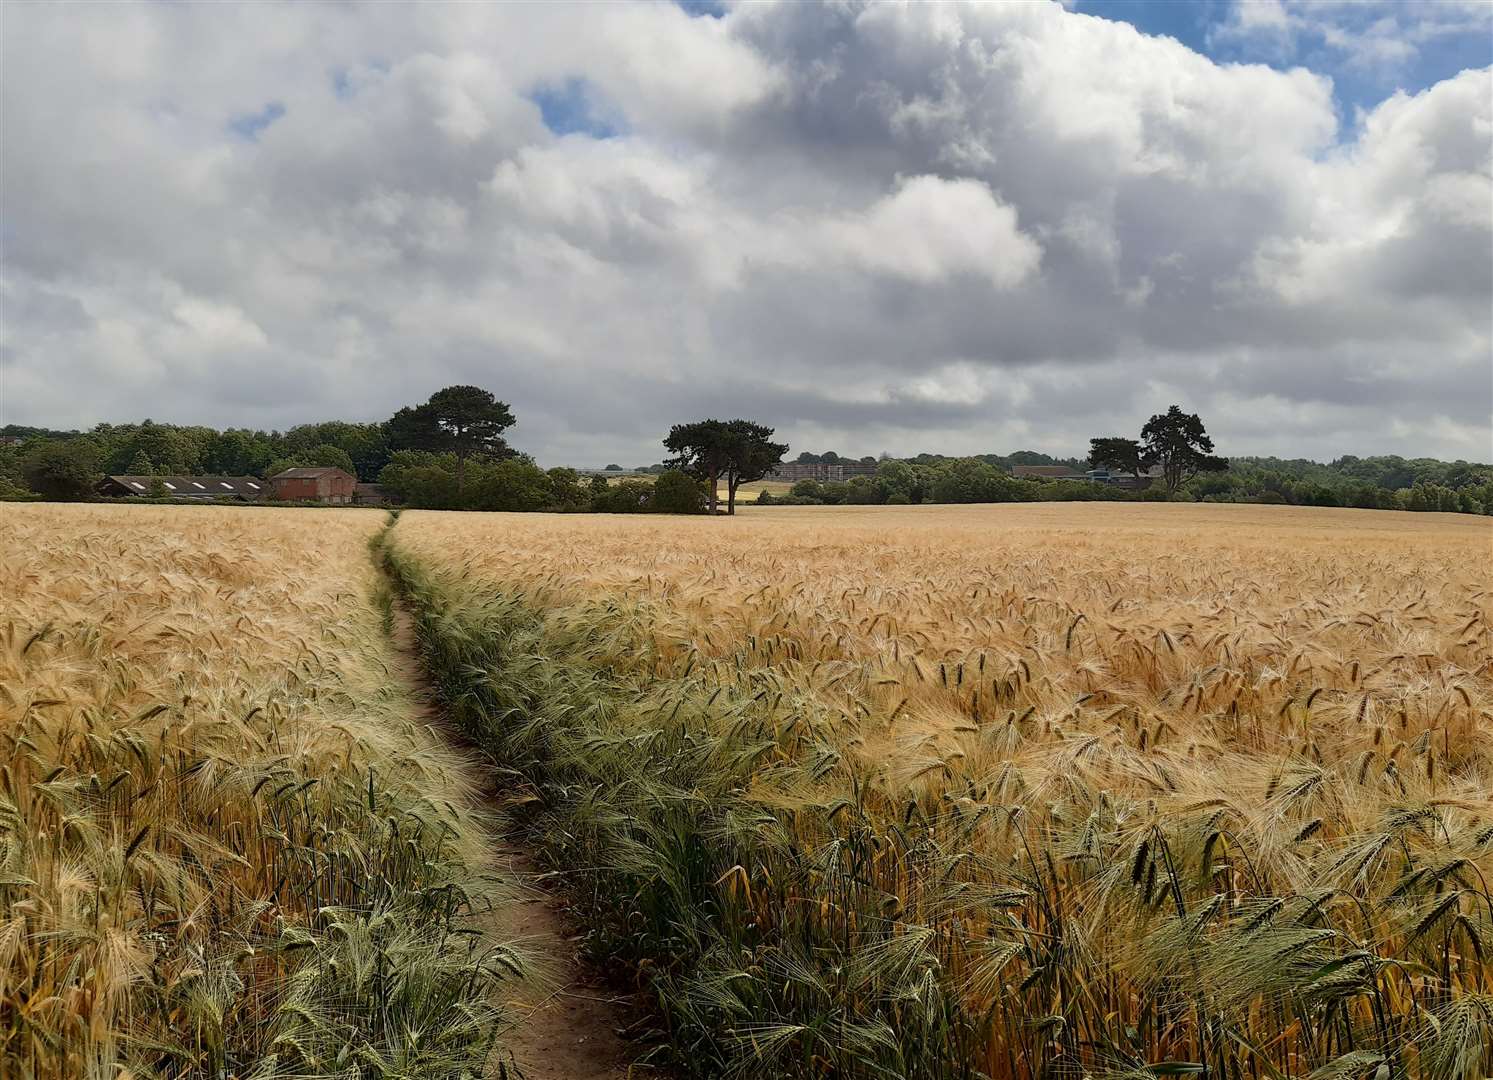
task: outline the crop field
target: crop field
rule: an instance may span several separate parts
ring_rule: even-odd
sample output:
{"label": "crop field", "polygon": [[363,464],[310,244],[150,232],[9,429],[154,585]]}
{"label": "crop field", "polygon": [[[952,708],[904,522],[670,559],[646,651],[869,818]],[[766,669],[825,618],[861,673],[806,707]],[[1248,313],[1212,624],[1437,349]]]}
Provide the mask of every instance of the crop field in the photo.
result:
{"label": "crop field", "polygon": [[[1486,518],[1283,507],[1053,503],[946,507],[751,508],[733,518],[404,512],[245,508],[6,504],[0,515],[0,1076],[27,1078],[255,1077],[421,1078],[502,1075],[505,985],[522,967],[487,915],[509,896],[493,872],[478,780],[508,805],[511,837],[551,869],[580,918],[588,954],[657,1005],[649,1057],[682,1075],[823,1078],[1474,1080],[1493,1074],[1493,530]],[[430,724],[390,625],[404,606],[444,719],[470,746],[458,754]]]}
{"label": "crop field", "polygon": [[390,667],[379,576],[367,549],[384,515],[354,512],[9,504],[0,509],[0,1076],[49,1078],[357,1076],[444,1077],[480,1070],[497,1027],[492,985],[510,971],[511,957],[472,924],[494,897],[464,767],[423,724]]}
{"label": "crop field", "polygon": [[590,915],[592,952],[637,973],[658,1001],[670,1042],[697,1072],[789,1077],[1362,1077],[1473,1078],[1493,1075],[1493,578],[1493,532],[1482,519],[1246,506],[1039,504],[933,508],[783,508],[727,520],[405,513],[388,538],[386,563],[416,609],[425,656],[455,722],[522,783],[526,827]]}

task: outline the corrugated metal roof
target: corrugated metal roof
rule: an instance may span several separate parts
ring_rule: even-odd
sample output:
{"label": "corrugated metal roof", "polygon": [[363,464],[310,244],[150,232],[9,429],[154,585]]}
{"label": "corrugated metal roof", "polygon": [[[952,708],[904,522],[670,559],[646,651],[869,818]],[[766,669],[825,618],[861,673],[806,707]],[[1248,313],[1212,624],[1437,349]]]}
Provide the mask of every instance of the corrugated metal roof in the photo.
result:
{"label": "corrugated metal roof", "polygon": [[269,482],[251,476],[188,475],[109,475],[108,480],[136,494],[149,495],[158,480],[168,496],[202,498],[235,496],[249,498],[258,498],[269,493]]}
{"label": "corrugated metal roof", "polygon": [[270,480],[295,479],[316,479],[330,475],[338,475],[352,477],[346,471],[336,467],[298,467],[285,470],[271,477]]}

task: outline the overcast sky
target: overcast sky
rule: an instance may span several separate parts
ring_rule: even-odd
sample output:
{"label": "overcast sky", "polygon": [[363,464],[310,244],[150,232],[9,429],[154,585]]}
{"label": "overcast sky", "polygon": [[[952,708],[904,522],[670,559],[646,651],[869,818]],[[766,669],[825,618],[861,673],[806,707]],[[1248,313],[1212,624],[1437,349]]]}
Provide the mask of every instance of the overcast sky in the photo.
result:
{"label": "overcast sky", "polygon": [[1394,453],[1493,460],[1493,8],[1485,3],[1080,2],[1076,4],[517,5],[4,4],[0,20],[0,422],[72,427],[138,419],[273,428],[321,418],[379,419],[449,383],[479,383],[514,406],[513,442],[547,465],[655,462],[668,424],[705,415],[751,417],[776,426],[795,450],[1083,453],[1092,434],[1129,433],[1174,401],[1203,415],[1223,454]]}

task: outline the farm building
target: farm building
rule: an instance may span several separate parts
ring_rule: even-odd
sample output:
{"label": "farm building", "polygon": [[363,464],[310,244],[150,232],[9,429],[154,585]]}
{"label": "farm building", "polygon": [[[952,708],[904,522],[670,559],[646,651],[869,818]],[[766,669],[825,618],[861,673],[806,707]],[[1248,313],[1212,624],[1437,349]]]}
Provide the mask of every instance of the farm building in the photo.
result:
{"label": "farm building", "polygon": [[269,478],[273,499],[285,501],[315,501],[336,504],[351,504],[358,484],[356,477],[339,468],[333,467],[299,467],[288,469]]}
{"label": "farm building", "polygon": [[258,500],[269,494],[268,482],[248,476],[186,475],[110,475],[97,488],[99,495],[147,497],[154,495],[173,498]]}

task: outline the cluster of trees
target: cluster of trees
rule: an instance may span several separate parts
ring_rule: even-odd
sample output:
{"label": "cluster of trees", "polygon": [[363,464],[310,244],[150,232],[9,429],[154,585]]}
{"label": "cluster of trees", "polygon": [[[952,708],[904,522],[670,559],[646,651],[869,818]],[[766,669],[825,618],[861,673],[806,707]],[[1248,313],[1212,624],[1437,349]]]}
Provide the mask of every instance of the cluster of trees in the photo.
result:
{"label": "cluster of trees", "polygon": [[[878,459],[869,455],[857,459],[843,456],[832,450],[817,454],[806,451],[799,454],[793,461],[797,464],[847,464],[851,463],[870,464],[876,464]],[[883,454],[883,460],[890,456]]]}
{"label": "cluster of trees", "polygon": [[1133,492],[1103,484],[1071,481],[1040,481],[1012,476],[1007,470],[978,457],[961,458],[941,457],[931,461],[889,460],[880,462],[874,475],[853,477],[843,482],[797,481],[786,495],[775,496],[765,491],[758,499],[758,505],[799,505],[834,504],[902,505],[928,503],[977,503],[1043,501],[1093,501],[1164,500],[1169,496],[1163,487]]}
{"label": "cluster of trees", "polygon": [[158,424],[148,419],[138,424],[102,424],[84,433],[11,426],[0,430],[0,434],[23,440],[19,445],[0,447],[0,492],[31,491],[53,499],[87,498],[105,475],[209,474],[267,476],[297,466],[338,466],[362,479],[372,482],[390,459],[392,450],[385,424],[332,421],[302,425],[280,432]]}
{"label": "cluster of trees", "polygon": [[1091,439],[1089,461],[1095,469],[1110,469],[1139,476],[1155,467],[1159,468],[1162,482],[1169,493],[1174,493],[1186,482],[1203,473],[1228,471],[1228,460],[1213,455],[1214,445],[1198,415],[1185,413],[1174,403],[1165,414],[1155,414],[1144,426],[1139,439],[1111,436]]}
{"label": "cluster of trees", "polygon": [[[759,479],[779,463],[788,446],[770,441],[774,430],[747,420],[705,420],[674,426],[663,442],[673,455],[653,481],[625,479],[614,483],[602,474],[584,481],[573,468],[542,469],[529,458],[512,452],[501,435],[514,421],[507,405],[472,387],[443,390],[423,406],[402,410],[388,424],[392,443],[400,447],[379,474],[379,482],[408,505],[419,508],[506,511],[716,513],[720,483],[726,484],[728,512],[734,513],[739,484]],[[620,466],[610,465],[603,472],[622,473]]]}
{"label": "cluster of trees", "polygon": [[292,467],[328,466],[341,468],[366,482],[375,482],[400,451],[454,455],[459,475],[473,455],[499,459],[513,455],[501,435],[515,421],[509,407],[478,387],[461,386],[442,389],[422,405],[402,409],[383,423],[324,422],[301,425],[282,432],[157,424],[150,420],[128,425],[101,424],[85,433],[11,426],[0,430],[0,434],[21,439],[20,445],[0,447],[0,493],[32,492],[53,499],[87,498],[105,475],[217,474],[268,477]]}
{"label": "cluster of trees", "polygon": [[[1493,514],[1493,465],[1420,459],[1345,456],[1325,465],[1303,459],[1219,458],[1200,418],[1175,406],[1149,420],[1136,440],[1112,435],[1091,440],[1089,459],[1057,459],[1035,451],[957,458],[924,454],[901,460],[882,459],[874,476],[855,477],[845,482],[800,481],[787,496],[765,495],[758,504],[877,504],[1036,501],[1160,500],[1265,503]],[[1137,474],[1156,467],[1160,474],[1154,485],[1141,491],[1082,481],[1044,481],[1010,476],[1014,465],[1065,465],[1077,471],[1098,468]]]}
{"label": "cluster of trees", "polygon": [[[923,463],[900,460],[880,462],[875,476],[859,476],[843,482],[798,481],[787,495],[762,494],[757,505],[886,504],[1048,501],[1188,501],[1262,503],[1493,514],[1493,467],[1419,460],[1433,472],[1456,472],[1463,480],[1458,486],[1423,479],[1399,488],[1384,487],[1338,475],[1331,483],[1299,475],[1296,468],[1283,468],[1273,459],[1234,459],[1228,474],[1201,475],[1170,493],[1161,482],[1143,490],[1129,490],[1110,485],[1077,481],[1046,481],[1018,478],[979,458],[945,458]],[[1300,471],[1314,478],[1332,467],[1305,461]]]}
{"label": "cluster of trees", "polygon": [[687,424],[675,425],[664,440],[665,446],[675,455],[667,464],[707,484],[709,512],[716,513],[718,506],[718,485],[724,480],[728,493],[727,512],[734,515],[738,490],[741,484],[761,479],[779,464],[788,449],[787,444],[771,442],[774,429],[743,419],[725,421],[707,419]]}
{"label": "cluster of trees", "polygon": [[627,480],[613,483],[603,476],[584,477],[572,468],[543,469],[525,455],[469,457],[464,461],[455,454],[407,450],[397,452],[380,475],[380,483],[408,507],[424,509],[524,512],[529,511],[625,513],[704,513],[707,493],[700,482],[676,469],[660,474],[655,481]]}
{"label": "cluster of trees", "polygon": [[1241,502],[1493,514],[1493,465],[1386,456],[1365,458],[1349,456],[1324,464],[1308,460],[1246,457],[1233,459],[1228,474],[1199,477],[1182,488],[1187,497],[1210,502]]}
{"label": "cluster of trees", "polygon": [[[1277,459],[1233,459],[1227,474],[1201,474],[1170,492],[1163,483],[1140,491],[1083,481],[1045,481],[1020,479],[978,457],[950,458],[929,461],[893,460],[876,465],[876,475],[837,482],[801,480],[784,496],[762,493],[757,505],[809,505],[847,503],[995,502],[1123,502],[1162,500],[1181,502],[1229,502],[1288,503],[1299,506],[1359,506],[1363,508],[1493,514],[1493,466],[1440,462],[1430,459],[1342,459],[1327,466],[1316,462],[1283,462]],[[1340,462],[1368,462],[1383,467],[1385,483],[1354,476]]]}

